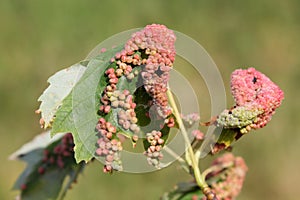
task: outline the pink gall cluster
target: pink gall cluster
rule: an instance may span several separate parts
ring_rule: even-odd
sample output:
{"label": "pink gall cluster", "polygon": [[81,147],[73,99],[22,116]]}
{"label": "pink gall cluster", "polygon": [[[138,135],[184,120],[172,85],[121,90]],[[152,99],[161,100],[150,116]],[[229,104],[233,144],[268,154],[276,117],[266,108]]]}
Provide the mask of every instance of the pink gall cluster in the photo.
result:
{"label": "pink gall cluster", "polygon": [[160,131],[156,131],[154,129],[151,133],[147,133],[146,136],[146,138],[148,142],[150,145],[147,150],[144,154],[147,156],[147,160],[149,164],[155,166],[156,168],[160,168],[160,162],[159,162],[163,157],[163,156],[161,152],[164,142],[164,140],[160,137],[162,137],[162,133]]}
{"label": "pink gall cluster", "polygon": [[123,92],[122,92],[118,90],[115,91],[108,96],[110,96],[111,106],[114,108],[119,108],[118,113],[118,124],[126,130],[130,130],[134,133],[136,134],[140,132],[140,127],[138,127],[136,123],[137,123],[138,119],[137,120],[136,114],[134,110],[136,106],[136,105],[133,101],[133,97],[128,90],[124,90]]}
{"label": "pink gall cluster", "polygon": [[96,153],[99,156],[105,157],[105,165],[103,169],[104,173],[110,173],[114,170],[118,170],[118,171],[122,170],[122,168],[120,158],[120,151],[122,150],[122,146],[120,141],[114,138],[116,134],[116,127],[113,126],[110,122],[106,122],[105,118],[100,118],[96,128],[100,135],[100,136],[97,142],[98,146]]}
{"label": "pink gall cluster", "polygon": [[175,121],[174,117],[170,116],[169,118],[165,119],[165,124],[170,128],[174,127],[175,125]]}
{"label": "pink gall cluster", "polygon": [[204,134],[204,133],[197,129],[198,130],[194,130],[193,129],[192,134],[195,138],[197,140],[204,140],[205,135]]}
{"label": "pink gall cluster", "polygon": [[190,113],[192,114],[185,115],[181,114],[181,117],[183,121],[185,126],[189,128],[190,127],[194,125],[195,123],[199,123],[200,117],[198,113]]}
{"label": "pink gall cluster", "polygon": [[[119,82],[119,78],[124,75],[128,78],[126,79],[131,79],[135,76],[137,76],[137,71],[132,72],[132,68],[130,65],[124,66],[123,66],[121,62],[121,67],[115,69],[111,67],[106,70],[105,73],[108,78],[108,85],[105,87],[104,92],[104,93],[101,98],[101,104],[102,104],[99,109],[102,112],[106,114],[110,112],[111,108],[111,102],[110,98],[112,93],[116,90],[117,90],[117,83]],[[116,62],[119,63],[120,61]]]}
{"label": "pink gall cluster", "polygon": [[174,43],[176,38],[173,32],[165,27],[164,25],[153,24],[147,26],[140,31],[133,34],[130,40],[129,39],[125,45],[125,49],[116,57],[117,60],[120,56],[122,62],[134,60],[134,56],[139,54],[133,54],[139,51],[144,58],[136,61],[137,64],[141,64],[145,65],[141,73],[143,80],[144,86],[147,92],[153,97],[154,101],[154,105],[157,105],[157,112],[160,117],[165,117],[171,114],[171,110],[168,105],[168,101],[166,93],[167,89],[167,85],[169,78],[169,72],[172,67],[176,55]]}
{"label": "pink gall cluster", "polygon": [[[224,154],[213,161],[212,167],[217,167],[215,168],[219,170],[215,170],[209,174],[208,173],[207,179],[218,176],[219,177],[219,181],[212,183],[211,187],[213,192],[216,193],[218,199],[223,200],[232,200],[236,198],[240,192],[242,188],[248,168],[243,159],[244,158],[238,157],[234,157],[233,153],[228,153]],[[203,198],[203,200],[206,200],[206,198]]]}
{"label": "pink gall cluster", "polygon": [[106,87],[104,91],[104,93],[102,97],[101,98],[101,102],[102,104],[99,109],[101,112],[106,113],[106,114],[110,112],[111,108],[110,104],[110,100],[108,94],[109,93],[111,93],[117,89],[116,84],[118,83],[118,79],[113,68],[110,68],[106,70],[105,73],[107,75],[108,79],[108,83],[109,83]]}
{"label": "pink gall cluster", "polygon": [[54,165],[55,165],[61,169],[64,168],[66,159],[73,159],[74,155],[74,149],[73,151],[74,145],[73,138],[71,133],[66,133],[62,138],[58,144],[52,149],[51,150],[45,149],[43,153],[42,164],[38,169],[38,173],[43,175],[46,171],[47,167]]}
{"label": "pink gall cluster", "polygon": [[136,133],[141,129],[136,125],[137,121],[136,115],[134,110],[136,105],[133,101],[133,97],[128,90],[121,91],[117,89],[117,85],[119,78],[125,74],[130,76],[129,72],[133,69],[129,66],[126,67],[128,68],[120,73],[120,68],[115,69],[113,68],[108,68],[105,73],[108,78],[108,83],[101,98],[101,105],[99,110],[105,114],[108,114],[112,108],[119,108],[118,115],[118,123],[125,129],[129,129]]}
{"label": "pink gall cluster", "polygon": [[[123,50],[119,52],[110,60],[113,66],[104,71],[107,78],[107,84],[101,97],[101,104],[99,109],[102,116],[106,114],[110,113],[111,109],[117,109],[118,125],[124,129],[133,132],[132,140],[136,142],[140,128],[137,124],[138,120],[135,111],[136,104],[134,103],[133,96],[128,90],[121,91],[118,85],[120,78],[126,78],[129,82],[139,75],[146,91],[152,99],[149,103],[151,103],[151,107],[156,109],[154,119],[165,119],[164,123],[169,127],[175,126],[175,120],[171,115],[172,111],[168,104],[167,91],[167,86],[169,78],[169,72],[171,69],[176,55],[174,43],[175,43],[175,37],[174,33],[163,25],[152,24],[147,26],[143,29],[133,34],[131,38],[126,43]],[[97,124],[97,128],[100,134],[101,143],[110,141],[115,133],[107,130],[107,126],[101,120],[105,119],[101,118]],[[149,148],[149,152],[156,148],[156,152],[150,152],[146,154],[155,160],[162,156],[158,150],[161,144]],[[98,148],[96,154],[100,156],[108,156],[100,151],[103,148]],[[112,166],[109,168],[114,169],[114,167],[109,164],[105,166]],[[140,65],[142,68],[135,68]],[[152,165],[156,165],[154,160]],[[158,152],[159,156],[155,156]],[[163,141],[160,138],[159,142]],[[110,169],[105,171],[111,171]]]}
{"label": "pink gall cluster", "polygon": [[[185,127],[190,128],[194,125],[199,123],[200,117],[198,113],[190,113],[192,114],[185,115],[181,114],[181,117],[183,121]],[[198,141],[204,140],[204,133],[197,129],[192,131],[192,134],[196,140],[200,140]]]}
{"label": "pink gall cluster", "polygon": [[244,70],[240,69],[234,71],[231,76],[231,90],[237,107],[243,106],[250,110],[259,111],[263,114],[259,114],[256,120],[249,127],[256,129],[264,127],[271,119],[272,115],[275,113],[275,109],[279,107],[284,97],[283,91],[265,75],[253,68],[249,68]]}
{"label": "pink gall cluster", "polygon": [[230,145],[229,147],[225,145],[227,144],[221,143],[216,143],[212,148],[210,153],[213,155],[214,155],[222,151],[223,150],[228,149],[226,150],[230,150],[231,149]]}

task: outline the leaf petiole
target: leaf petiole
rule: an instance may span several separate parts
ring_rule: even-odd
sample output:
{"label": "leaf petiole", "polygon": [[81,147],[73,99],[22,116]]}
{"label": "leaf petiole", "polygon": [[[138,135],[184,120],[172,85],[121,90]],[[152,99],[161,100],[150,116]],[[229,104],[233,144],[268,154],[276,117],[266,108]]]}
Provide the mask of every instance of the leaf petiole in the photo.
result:
{"label": "leaf petiole", "polygon": [[208,186],[207,183],[206,184],[205,179],[201,174],[201,172],[199,167],[198,162],[196,158],[193,150],[191,144],[190,140],[189,140],[187,132],[185,128],[179,112],[177,107],[172,93],[170,89],[168,87],[167,94],[171,108],[173,109],[173,113],[176,119],[183,136],[186,144],[187,146],[188,155],[191,162],[192,167],[194,171],[194,175],[197,183],[198,185],[202,190],[209,187]]}

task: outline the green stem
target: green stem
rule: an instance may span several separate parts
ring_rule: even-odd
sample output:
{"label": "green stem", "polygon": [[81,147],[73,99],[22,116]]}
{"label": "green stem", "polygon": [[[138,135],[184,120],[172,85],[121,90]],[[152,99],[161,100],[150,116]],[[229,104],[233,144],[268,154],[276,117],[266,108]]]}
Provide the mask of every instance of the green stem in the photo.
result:
{"label": "green stem", "polygon": [[194,171],[194,174],[196,181],[198,185],[202,190],[208,187],[207,183],[205,181],[205,177],[202,176],[200,170],[198,163],[198,161],[196,158],[189,139],[188,136],[187,132],[185,128],[179,112],[177,107],[173,96],[171,90],[170,92],[170,88],[168,88],[167,94],[169,101],[170,104],[173,110],[173,113],[176,119],[183,136],[188,149],[188,154],[190,158],[192,167]]}
{"label": "green stem", "polygon": [[183,159],[171,149],[167,147],[169,146],[165,145],[164,148],[165,151],[170,155],[176,159],[177,159],[177,160],[180,164],[183,169],[188,173],[189,173],[189,165],[187,165],[186,161]]}

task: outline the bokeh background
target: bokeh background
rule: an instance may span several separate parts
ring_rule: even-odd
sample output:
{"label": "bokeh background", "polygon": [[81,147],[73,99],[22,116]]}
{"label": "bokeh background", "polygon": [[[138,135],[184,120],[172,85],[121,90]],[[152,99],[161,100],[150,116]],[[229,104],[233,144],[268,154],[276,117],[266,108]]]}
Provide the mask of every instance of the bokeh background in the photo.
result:
{"label": "bokeh background", "polygon": [[[33,113],[39,106],[37,99],[41,93],[47,86],[46,79],[57,71],[81,60],[100,42],[112,35],[133,28],[137,28],[153,23],[162,23],[173,29],[186,34],[198,41],[206,49],[218,66],[224,80],[228,96],[228,106],[233,105],[229,90],[229,74],[237,67],[253,66],[266,74],[285,91],[285,100],[268,126],[261,130],[252,132],[235,145],[234,153],[244,157],[249,167],[249,172],[243,190],[238,199],[243,200],[281,199],[294,200],[299,198],[300,162],[299,156],[300,136],[299,114],[300,110],[299,96],[300,72],[300,0],[261,0],[243,1],[235,0],[227,1],[213,0],[209,1],[191,0],[184,1],[174,0],[129,1],[87,0],[28,0],[24,1],[12,0],[1,0],[0,5],[0,145],[1,150],[0,181],[0,199],[12,199],[19,193],[10,189],[25,166],[23,163],[6,160],[10,154],[41,131],[38,122],[39,117]],[[149,200],[158,199],[163,192],[171,189],[177,181],[190,179],[175,165],[158,172],[141,175],[137,174],[115,174],[111,176],[102,173],[102,166],[94,162],[79,179],[79,183],[67,195],[66,199],[78,200],[85,199],[140,199]],[[201,116],[203,120],[209,119],[209,112],[204,106]],[[200,87],[198,93],[202,102],[209,103],[207,95],[202,95]],[[184,65],[179,64],[175,67],[184,69]],[[193,74],[188,71],[189,76],[193,81]]]}

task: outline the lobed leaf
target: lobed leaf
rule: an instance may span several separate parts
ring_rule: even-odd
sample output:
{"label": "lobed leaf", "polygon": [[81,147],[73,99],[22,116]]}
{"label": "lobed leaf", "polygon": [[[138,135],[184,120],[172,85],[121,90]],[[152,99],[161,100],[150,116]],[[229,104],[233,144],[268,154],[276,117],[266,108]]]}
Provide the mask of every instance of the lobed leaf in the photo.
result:
{"label": "lobed leaf", "polygon": [[[44,150],[50,151],[61,141],[59,140],[50,139],[50,136],[46,137],[49,133],[49,132],[38,135],[32,141],[28,143],[19,150],[12,154],[11,158],[18,159],[23,161],[27,163],[27,166],[14,185],[13,189],[21,190],[20,198],[23,200],[29,200],[52,199],[60,199],[64,197],[67,191],[83,169],[85,165],[84,163],[76,164],[75,160],[72,155],[64,161],[65,165],[64,168],[60,168],[56,165],[51,165],[43,174],[39,173],[39,169],[43,164]],[[68,176],[69,178],[66,184],[64,183]],[[27,147],[32,146],[30,149]],[[43,145],[48,144],[45,146]]]}
{"label": "lobed leaf", "polygon": [[122,45],[118,47],[102,53],[94,59],[90,60],[84,73],[69,95],[63,102],[61,106],[56,113],[56,116],[53,123],[53,128],[51,134],[53,135],[60,132],[71,132],[73,136],[75,146],[74,149],[76,162],[78,163],[82,161],[88,162],[94,157],[94,153],[96,149],[95,145],[98,138],[97,138],[95,129],[98,119],[97,113],[99,106],[100,93],[102,93],[106,85],[104,73],[107,68],[110,64],[110,59],[114,56],[116,52],[119,52],[122,47]]}
{"label": "lobed leaf", "polygon": [[51,126],[51,123],[57,110],[62,103],[63,99],[70,93],[72,89],[83,74],[85,70],[87,62],[82,62],[75,64],[68,68],[62,70],[56,73],[48,79],[49,86],[37,100],[41,102],[39,109],[41,116],[44,121],[44,128],[47,128]]}

